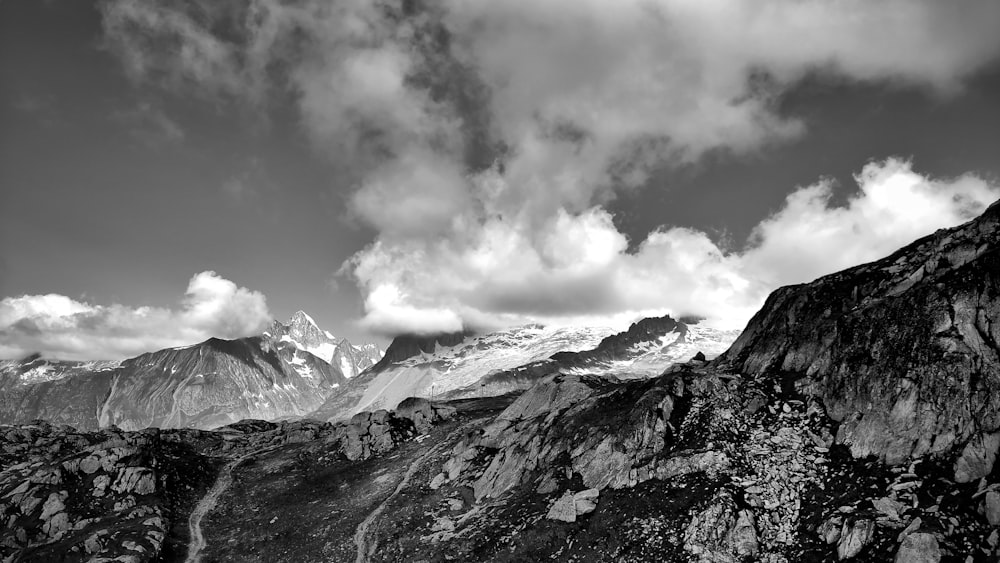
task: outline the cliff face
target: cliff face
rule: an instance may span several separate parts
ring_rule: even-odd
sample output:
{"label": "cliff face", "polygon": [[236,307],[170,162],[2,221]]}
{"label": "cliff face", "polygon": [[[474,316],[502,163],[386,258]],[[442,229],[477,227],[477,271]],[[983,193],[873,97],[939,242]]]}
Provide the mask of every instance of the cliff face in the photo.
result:
{"label": "cliff face", "polygon": [[437,346],[447,347],[459,345],[469,335],[464,333],[449,333],[445,334],[428,336],[402,335],[393,339],[382,358],[376,363],[374,369],[378,370],[386,367],[391,364],[403,361],[423,353],[430,354],[436,350]]}
{"label": "cliff face", "polygon": [[[1000,359],[1000,203],[995,203],[980,217],[964,225],[925,237],[881,260],[818,279],[812,283],[781,288],[773,293],[731,348],[714,363],[722,369],[758,377],[783,371],[809,376],[802,389],[821,398],[830,417],[839,422],[838,441],[849,445],[854,456],[875,455],[890,463],[950,450],[954,446],[968,444],[958,465],[974,465],[993,452],[1000,437]],[[991,459],[978,470],[957,472],[958,479],[971,479],[993,464]]]}

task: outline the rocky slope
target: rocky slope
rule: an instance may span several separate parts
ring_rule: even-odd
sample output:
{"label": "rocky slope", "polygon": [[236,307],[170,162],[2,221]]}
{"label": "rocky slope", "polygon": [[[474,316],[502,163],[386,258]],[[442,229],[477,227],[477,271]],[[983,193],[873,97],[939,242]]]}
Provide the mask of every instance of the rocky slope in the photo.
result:
{"label": "rocky slope", "polygon": [[856,457],[874,455],[891,464],[901,463],[930,454],[946,454],[959,445],[966,449],[957,463],[955,478],[964,483],[988,475],[1000,440],[1000,283],[1000,203],[995,203],[979,218],[964,225],[927,236],[881,260],[821,278],[812,283],[782,288],[773,293],[733,346],[716,362],[719,368],[758,377],[781,371],[804,375],[807,392],[820,398],[832,419],[839,423],[838,442],[848,444]]}
{"label": "rocky slope", "polygon": [[560,351],[576,351],[590,349],[611,333],[610,329],[590,328],[555,328],[529,324],[484,335],[452,334],[424,337],[398,336],[387,349],[381,361],[332,394],[328,400],[310,416],[320,420],[343,420],[360,411],[388,408],[409,396],[437,396],[474,384],[484,376],[545,359]]}
{"label": "rocky slope", "polygon": [[0,428],[0,561],[181,561],[188,554],[194,526],[188,521],[200,498],[214,488],[219,470],[231,470],[232,460],[248,461],[268,451],[304,444],[349,463],[363,461],[396,448],[455,415],[455,408],[416,399],[403,402],[395,412],[363,413],[350,422],[335,426],[306,421],[289,423],[245,421],[210,432],[189,429],[126,431],[115,429],[87,432],[41,422]]}

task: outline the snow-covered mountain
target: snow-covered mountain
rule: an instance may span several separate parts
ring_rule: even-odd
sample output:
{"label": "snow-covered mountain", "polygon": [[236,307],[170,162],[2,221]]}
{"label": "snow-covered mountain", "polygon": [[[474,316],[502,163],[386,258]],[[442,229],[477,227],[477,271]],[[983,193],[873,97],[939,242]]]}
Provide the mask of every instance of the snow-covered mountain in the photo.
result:
{"label": "snow-covered mountain", "polygon": [[430,337],[400,336],[393,341],[380,362],[339,389],[311,416],[324,420],[347,418],[359,411],[395,407],[402,399],[413,396],[436,396],[475,384],[484,376],[542,360],[562,351],[580,351],[593,348],[614,331],[607,328],[556,328],[539,325],[527,325],[483,335],[449,334]]}
{"label": "snow-covered mountain", "polygon": [[428,337],[402,336],[394,340],[379,363],[332,393],[325,403],[310,416],[322,420],[337,420],[347,418],[362,410],[391,409],[403,399],[410,396],[454,398],[497,395],[529,387],[540,378],[553,373],[585,373],[622,378],[641,378],[659,375],[671,364],[688,360],[699,352],[710,358],[720,355],[738,336],[740,331],[721,331],[698,324],[696,319],[675,320],[668,317],[642,319],[623,332],[615,334],[609,328],[553,328],[540,325],[528,325],[484,335],[450,334]]}
{"label": "snow-covered mountain", "polygon": [[303,311],[297,311],[286,324],[275,320],[262,336],[276,340],[282,346],[290,345],[302,351],[307,352],[337,367],[346,378],[351,378],[378,362],[382,358],[383,352],[374,342],[355,346],[346,339],[338,339],[328,331],[321,329],[311,317]]}
{"label": "snow-covered mountain", "polygon": [[29,384],[55,380],[74,375],[98,371],[106,371],[114,369],[120,365],[122,361],[67,361],[47,359],[36,353],[19,360],[0,360],[0,381],[16,381],[23,384]]}
{"label": "snow-covered mountain", "polygon": [[17,361],[0,361],[0,423],[25,422],[38,418],[86,429],[115,425],[126,430],[150,426],[211,428],[247,418],[274,420],[302,416],[318,408],[327,397],[350,377],[381,359],[381,352],[376,345],[354,346],[320,329],[308,315],[299,311],[286,323],[275,322],[262,335],[232,340],[212,339],[196,344],[156,351],[118,362],[71,362],[48,360],[36,355]]}
{"label": "snow-covered mountain", "polygon": [[676,320],[668,316],[656,318],[646,318],[632,324],[628,330],[606,337],[594,348],[582,351],[570,351],[560,352],[542,360],[524,364],[512,369],[489,373],[474,383],[449,392],[448,398],[498,395],[519,389],[528,388],[541,378],[555,373],[590,374],[628,379],[652,377],[659,375],[672,364],[689,360],[700,352],[709,360],[723,353],[741,333],[737,330],[720,330],[700,324],[697,319]]}

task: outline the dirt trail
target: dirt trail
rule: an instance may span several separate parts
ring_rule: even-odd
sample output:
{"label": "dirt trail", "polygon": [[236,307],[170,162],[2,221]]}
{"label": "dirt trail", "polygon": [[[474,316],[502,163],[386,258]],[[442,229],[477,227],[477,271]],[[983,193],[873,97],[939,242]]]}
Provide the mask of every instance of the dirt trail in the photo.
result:
{"label": "dirt trail", "polygon": [[437,444],[410,464],[402,479],[392,494],[381,503],[359,524],[354,537],[357,548],[356,563],[368,563],[377,548],[377,542],[368,540],[368,532],[371,525],[385,509],[388,504],[404,490],[415,473],[426,460],[437,453],[445,446],[450,443],[451,438],[457,434],[466,431],[473,423],[466,423],[450,433]]}
{"label": "dirt trail", "polygon": [[248,453],[227,463],[221,470],[219,476],[207,494],[201,499],[192,512],[189,518],[189,527],[190,539],[189,548],[185,563],[195,563],[200,561],[200,555],[207,544],[201,530],[201,521],[206,514],[213,510],[219,497],[232,484],[232,471],[243,462],[255,456],[275,449],[279,446],[269,446]]}

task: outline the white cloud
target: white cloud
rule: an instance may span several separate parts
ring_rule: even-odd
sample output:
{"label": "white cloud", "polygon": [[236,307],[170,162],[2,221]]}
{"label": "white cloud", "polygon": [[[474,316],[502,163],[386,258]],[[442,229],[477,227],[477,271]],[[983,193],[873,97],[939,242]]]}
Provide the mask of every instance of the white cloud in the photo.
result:
{"label": "white cloud", "polygon": [[191,344],[211,337],[236,338],[260,333],[271,319],[264,294],[241,287],[211,271],[204,271],[192,277],[179,307],[174,309],[153,307],[130,307],[118,304],[101,305],[78,301],[62,295],[28,295],[4,298],[0,304],[0,357],[15,358],[34,352],[61,359],[116,359],[164,348]]}
{"label": "white cloud", "polygon": [[1000,196],[998,188],[971,174],[948,180],[933,179],[912,170],[911,162],[899,159],[868,163],[855,178],[861,191],[843,207],[830,207],[831,184],[823,182],[798,190],[788,196],[782,210],[759,224],[752,235],[756,245],[743,256],[747,271],[772,285],[805,282],[822,275],[885,256],[914,240],[938,229],[956,225],[975,217]]}
{"label": "white cloud", "polygon": [[[619,190],[641,187],[654,167],[693,161],[712,151],[746,153],[805,134],[803,121],[777,111],[777,97],[811,73],[950,95],[969,75],[998,57],[1000,40],[992,22],[1000,20],[1000,3],[970,0],[942,3],[932,0],[764,0],[759,2],[659,0],[551,0],[523,3],[453,0],[423,6],[386,0],[308,1],[291,5],[273,0],[257,0],[241,8],[179,7],[151,0],[112,0],[103,6],[108,42],[137,79],[150,79],[259,103],[274,85],[293,94],[306,134],[355,184],[350,210],[378,231],[377,239],[346,264],[366,297],[366,325],[378,331],[439,330],[462,322],[489,324],[538,317],[556,320],[666,309],[715,316],[733,323],[745,317],[777,283],[804,280],[822,270],[858,262],[906,241],[922,227],[957,223],[993,189],[972,177],[934,184],[896,160],[867,167],[859,179],[863,192],[843,211],[830,207],[823,183],[795,192],[782,211],[759,226],[753,248],[737,254],[724,254],[703,232],[666,228],[650,234],[633,255],[602,206]],[[910,203],[909,214],[885,208],[880,199],[887,192]],[[833,261],[801,255],[806,241],[836,253]],[[936,195],[958,193],[969,205]]]}
{"label": "white cloud", "polygon": [[438,322],[448,312],[458,316],[466,326],[491,326],[539,321],[560,324],[579,322],[621,327],[638,317],[665,313],[702,316],[725,328],[742,328],[770,292],[779,285],[805,282],[847,267],[878,259],[928,233],[972,219],[1000,196],[1000,187],[970,175],[952,179],[935,179],[916,173],[908,161],[892,159],[867,164],[856,177],[858,189],[841,208],[830,203],[830,185],[824,181],[795,190],[777,213],[760,223],[746,249],[725,253],[703,232],[682,228],[663,229],[650,234],[633,253],[626,252],[626,237],[616,229],[608,212],[596,207],[574,215],[561,210],[540,229],[491,219],[467,242],[375,244],[354,256],[352,270],[369,296],[366,321],[386,333],[415,330],[415,319],[435,319],[431,331],[456,325],[452,316],[447,324]]}

